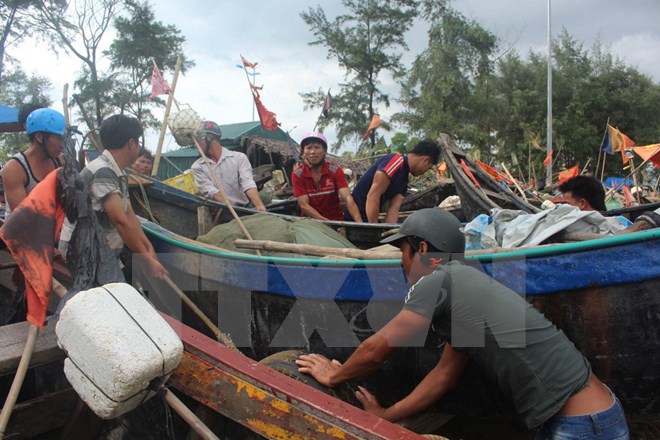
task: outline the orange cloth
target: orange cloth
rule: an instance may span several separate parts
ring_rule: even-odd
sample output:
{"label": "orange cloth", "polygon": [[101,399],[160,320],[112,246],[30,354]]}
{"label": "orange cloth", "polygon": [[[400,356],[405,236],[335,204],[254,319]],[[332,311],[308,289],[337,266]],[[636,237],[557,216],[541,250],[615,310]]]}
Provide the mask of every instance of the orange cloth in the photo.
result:
{"label": "orange cloth", "polygon": [[494,168],[480,161],[476,160],[476,163],[487,173],[498,181],[503,181],[508,185],[513,185],[513,182]]}
{"label": "orange cloth", "polygon": [[11,214],[0,231],[0,237],[5,242],[15,261],[25,277],[28,314],[27,318],[29,322],[40,328],[44,328],[48,302],[48,297],[52,287],[52,280],[54,245],[58,240],[65,214],[62,205],[58,202],[56,193],[57,185],[57,170],[54,170],[35,187]]}
{"label": "orange cloth", "polygon": [[578,165],[575,165],[575,166],[560,172],[559,172],[558,177],[559,183],[563,183],[568,180],[579,175],[580,170]]}

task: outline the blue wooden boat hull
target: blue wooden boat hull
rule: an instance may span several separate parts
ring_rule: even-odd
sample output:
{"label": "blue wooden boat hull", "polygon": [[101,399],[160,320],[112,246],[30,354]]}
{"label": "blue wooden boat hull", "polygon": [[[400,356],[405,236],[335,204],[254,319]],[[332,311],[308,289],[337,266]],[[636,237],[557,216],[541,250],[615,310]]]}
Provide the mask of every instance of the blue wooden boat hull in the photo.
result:
{"label": "blue wooden boat hull", "polygon": [[[250,356],[259,359],[286,348],[305,348],[344,360],[360,341],[369,336],[399,311],[408,287],[400,262],[396,260],[359,261],[281,258],[231,253],[186,239],[146,221],[142,226],[175,280],[184,284],[183,289],[191,292],[195,302],[228,332],[239,338],[237,345]],[[504,284],[523,294],[569,337],[591,362],[594,372],[618,393],[627,411],[633,414],[660,414],[660,323],[660,230],[652,230],[580,243],[549,245],[468,256],[468,260]],[[387,365],[372,387],[395,383],[400,393],[392,393],[392,387],[381,397],[394,399],[409,391],[438,360],[438,349],[432,347],[428,350],[406,349]],[[281,333],[285,327],[294,335],[282,344]],[[195,319],[183,309],[184,322],[192,321],[195,328]],[[352,332],[356,339],[342,338],[346,331]]]}

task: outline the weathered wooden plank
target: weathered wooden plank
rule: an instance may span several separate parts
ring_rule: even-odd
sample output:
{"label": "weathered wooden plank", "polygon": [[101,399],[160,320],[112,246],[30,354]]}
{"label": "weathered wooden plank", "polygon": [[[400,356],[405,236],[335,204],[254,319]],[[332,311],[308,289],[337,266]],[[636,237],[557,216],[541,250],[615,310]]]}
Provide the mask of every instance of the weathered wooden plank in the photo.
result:
{"label": "weathered wooden plank", "polygon": [[[21,322],[0,327],[0,376],[14,372],[19,364],[27,338],[29,322]],[[57,346],[57,338],[55,334],[55,325],[49,324],[42,330],[39,333],[34,352],[31,359],[30,367],[43,364],[56,360],[65,358],[65,353]]]}
{"label": "weathered wooden plank", "polygon": [[202,334],[168,317],[164,316],[183,341],[185,348],[184,360],[170,379],[170,384],[201,403],[267,438],[274,439],[290,438],[297,439],[393,439],[410,440],[423,438],[418,435],[370,414],[275,371],[223,346]]}
{"label": "weathered wooden plank", "polygon": [[74,408],[76,402],[78,398],[75,392],[71,387],[67,389],[42,396],[16,405],[13,410],[12,415],[6,433],[6,438],[17,439],[33,438],[38,435],[64,426]]}

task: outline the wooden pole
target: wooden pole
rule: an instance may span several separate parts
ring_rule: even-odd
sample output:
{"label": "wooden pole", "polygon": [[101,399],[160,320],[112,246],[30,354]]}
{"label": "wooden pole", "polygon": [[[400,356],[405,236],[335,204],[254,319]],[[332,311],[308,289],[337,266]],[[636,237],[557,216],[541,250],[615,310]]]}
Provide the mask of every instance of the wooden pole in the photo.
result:
{"label": "wooden pole", "polygon": [[[102,153],[104,149],[102,145],[94,133],[95,131],[95,127],[93,122],[89,116],[80,99],[77,94],[72,96],[78,105],[81,111],[83,118],[88,126],[89,130],[90,130],[87,135],[92,141],[92,142],[99,153]],[[85,164],[81,164],[82,167]]]}
{"label": "wooden pole", "polygon": [[592,159],[593,158],[589,157],[586,164],[585,165],[580,173],[580,175],[582,175],[586,172],[587,168],[590,163]]}
{"label": "wooden pole", "polygon": [[[635,194],[635,198],[637,199],[638,204],[641,204],[641,188],[638,183],[638,178],[637,176],[639,168],[635,168],[634,161],[632,157],[629,159],[630,165],[631,163],[633,181],[634,185],[637,189]],[[625,155],[625,150],[624,153]]]}
{"label": "wooden pole", "polygon": [[[167,124],[173,100],[182,60],[179,54],[175,67],[174,77],[172,82],[171,91],[168,95],[168,99],[162,124],[159,139],[155,156],[151,175],[156,176],[158,171],[165,135],[167,131]],[[154,67],[158,68],[153,57],[151,57]]]}
{"label": "wooden pole", "polygon": [[194,303],[171,279],[168,275],[164,275],[162,279],[172,288],[184,302],[202,321],[214,334],[219,341],[229,348],[236,349],[236,347],[231,338],[220,331],[219,329]]}
{"label": "wooden pole", "polygon": [[205,440],[220,440],[194,413],[169,390],[165,388],[164,395],[165,400],[200,437]]}
{"label": "wooden pole", "polygon": [[63,87],[63,96],[62,100],[63,108],[63,112],[65,119],[65,125],[68,127],[70,124],[70,118],[68,104],[68,83],[65,83]]}
{"label": "wooden pole", "polygon": [[603,157],[603,163],[600,179],[602,182],[604,178],[605,167],[606,163],[607,153],[605,153]]}
{"label": "wooden pole", "polygon": [[513,182],[515,186],[518,190],[525,201],[525,202],[529,203],[529,202],[524,192],[520,186],[519,185],[517,181],[511,174],[506,166],[502,161],[501,164],[504,170],[507,175]]}
{"label": "wooden pole", "polygon": [[23,383],[37,340],[39,330],[36,326],[31,324],[29,328],[27,340],[18,368],[0,416],[0,440],[4,438],[5,431]]}
{"label": "wooden pole", "polygon": [[[623,183],[628,178],[632,176],[636,172],[649,162],[653,155],[651,155],[648,159],[644,160],[637,168],[633,167],[633,170],[626,176],[624,178]],[[615,191],[619,189],[620,185],[624,183],[617,185],[612,188],[606,193],[606,197],[605,200],[608,201],[613,195]]]}
{"label": "wooden pole", "polygon": [[385,251],[369,251],[358,249],[348,248],[336,248],[297,243],[286,243],[267,240],[252,240],[236,239],[234,242],[235,246],[239,248],[258,249],[319,256],[328,256],[328,255],[359,259],[371,260],[376,259],[401,259],[401,251],[396,251],[389,252]]}
{"label": "wooden pole", "polygon": [[[222,185],[215,175],[208,159],[208,158],[199,144],[198,140],[192,134],[191,137],[193,141],[205,163],[217,189],[219,190],[225,203],[236,221],[239,227],[245,236],[250,240],[253,240],[251,235],[238,215],[232,205],[232,204],[226,196]],[[257,249],[257,254],[261,256],[261,254]]]}

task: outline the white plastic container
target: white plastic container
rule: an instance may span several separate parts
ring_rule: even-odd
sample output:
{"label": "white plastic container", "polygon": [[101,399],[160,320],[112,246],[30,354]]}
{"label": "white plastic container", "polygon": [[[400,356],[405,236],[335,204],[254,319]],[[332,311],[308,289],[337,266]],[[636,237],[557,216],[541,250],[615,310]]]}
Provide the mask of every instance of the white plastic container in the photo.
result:
{"label": "white plastic container", "polygon": [[180,363],[183,351],[182,342],[173,330],[155,310],[132,286],[122,283],[114,283],[78,293],[66,305],[61,312],[56,328],[59,344],[67,354],[64,364],[64,371],[68,380],[85,403],[101,418],[108,419],[117,417],[133,409],[156,393],[148,388],[153,380],[159,378],[166,379]]}

